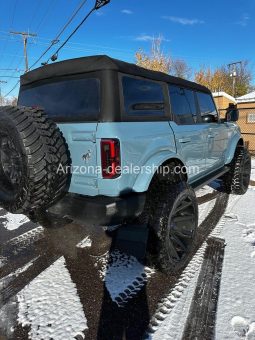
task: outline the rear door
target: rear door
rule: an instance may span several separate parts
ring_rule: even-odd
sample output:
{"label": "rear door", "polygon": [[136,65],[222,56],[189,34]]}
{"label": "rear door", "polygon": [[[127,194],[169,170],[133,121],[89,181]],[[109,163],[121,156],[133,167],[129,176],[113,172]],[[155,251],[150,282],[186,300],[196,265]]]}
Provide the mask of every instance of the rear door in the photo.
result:
{"label": "rear door", "polygon": [[71,170],[72,174],[71,184],[69,190],[69,192],[85,195],[94,196],[98,194],[98,185],[97,162],[96,132],[98,123],[74,123],[70,124],[58,124],[59,127],[63,134],[68,145],[71,157],[72,162],[72,166]]}
{"label": "rear door", "polygon": [[206,133],[206,139],[205,143],[206,147],[206,167],[207,171],[213,171],[218,169],[224,166],[225,160],[225,151],[227,147],[228,137],[228,133],[226,128],[224,124],[221,124],[215,104],[213,99],[211,95],[206,93],[197,92],[197,96],[199,108],[201,116],[201,125],[205,127]]}
{"label": "rear door", "polygon": [[172,117],[172,121],[170,121],[170,125],[175,135],[177,151],[183,158],[188,169],[189,181],[191,182],[203,175],[206,167],[205,158],[205,144],[206,136],[205,127],[197,123],[197,108],[194,90],[186,89],[176,85],[169,85],[169,93]]}

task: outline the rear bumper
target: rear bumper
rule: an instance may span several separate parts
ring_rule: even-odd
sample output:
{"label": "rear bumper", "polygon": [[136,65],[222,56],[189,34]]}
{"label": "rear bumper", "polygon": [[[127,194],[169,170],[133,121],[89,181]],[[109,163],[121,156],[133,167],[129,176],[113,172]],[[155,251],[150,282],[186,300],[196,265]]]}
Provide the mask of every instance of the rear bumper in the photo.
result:
{"label": "rear bumper", "polygon": [[91,223],[99,225],[109,225],[121,223],[126,219],[137,217],[142,213],[144,206],[146,197],[146,193],[133,193],[120,197],[97,196],[93,197],[68,193],[67,195],[54,205],[48,209],[49,212],[55,215],[63,217],[68,217],[80,223]]}

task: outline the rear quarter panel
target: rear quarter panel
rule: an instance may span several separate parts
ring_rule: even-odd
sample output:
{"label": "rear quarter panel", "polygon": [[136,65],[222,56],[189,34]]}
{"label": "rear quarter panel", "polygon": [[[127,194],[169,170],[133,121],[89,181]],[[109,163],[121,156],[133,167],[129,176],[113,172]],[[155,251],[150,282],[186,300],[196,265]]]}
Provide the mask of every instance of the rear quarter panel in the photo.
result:
{"label": "rear quarter panel", "polygon": [[[140,168],[147,166],[151,169],[160,165],[166,160],[177,156],[174,136],[167,120],[162,122],[132,122],[110,123],[99,123],[97,131],[97,154],[100,154],[100,142],[101,138],[116,138],[120,140],[121,152],[121,160],[122,172],[121,176],[115,179],[103,179],[101,174],[98,179],[98,187],[100,195],[115,196],[133,191],[138,192],[143,192],[147,190],[154,173],[152,169],[149,173],[143,173],[131,171],[135,166]],[[127,174],[125,169],[129,169]],[[98,161],[101,165],[99,158]]]}

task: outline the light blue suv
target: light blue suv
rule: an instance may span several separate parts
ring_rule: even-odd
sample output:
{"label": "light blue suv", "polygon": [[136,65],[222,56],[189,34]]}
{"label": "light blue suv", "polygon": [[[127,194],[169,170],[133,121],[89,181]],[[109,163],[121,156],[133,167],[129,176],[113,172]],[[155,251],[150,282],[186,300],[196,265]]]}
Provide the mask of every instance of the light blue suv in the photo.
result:
{"label": "light blue suv", "polygon": [[14,213],[23,213],[40,222],[43,216],[60,216],[79,221],[90,220],[99,225],[124,223],[133,220],[148,225],[154,243],[159,265],[163,270],[178,268],[193,245],[198,216],[197,204],[194,190],[217,178],[221,178],[228,193],[244,194],[249,186],[251,162],[238,126],[235,122],[238,118],[238,111],[234,108],[228,111],[226,119],[220,120],[211,92],[203,86],[158,72],[148,70],[105,56],[94,56],[65,61],[39,68],[22,76],[18,107],[5,107],[0,109],[1,170],[0,179],[0,199],[2,207]]}

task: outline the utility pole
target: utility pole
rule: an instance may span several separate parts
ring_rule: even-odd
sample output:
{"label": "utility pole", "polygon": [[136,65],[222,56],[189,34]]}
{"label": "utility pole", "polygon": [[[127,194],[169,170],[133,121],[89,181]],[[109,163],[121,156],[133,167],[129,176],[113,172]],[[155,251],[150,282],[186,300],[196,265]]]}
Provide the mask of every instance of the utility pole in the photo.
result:
{"label": "utility pole", "polygon": [[28,72],[29,68],[27,50],[27,46],[28,38],[32,37],[36,37],[37,35],[37,34],[26,32],[19,32],[11,31],[10,33],[14,35],[21,35],[23,39],[24,49],[25,68],[25,73]]}
{"label": "utility pole", "polygon": [[233,82],[232,83],[232,92],[234,98],[236,95],[236,79],[238,75],[237,72],[237,66],[240,65],[240,66],[242,65],[242,61],[237,61],[239,62],[235,62],[228,64],[229,71],[230,77],[231,77]]}
{"label": "utility pole", "polygon": [[8,82],[6,81],[0,80],[0,106],[4,105],[3,104],[3,101],[1,89],[1,84],[5,84]]}

